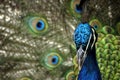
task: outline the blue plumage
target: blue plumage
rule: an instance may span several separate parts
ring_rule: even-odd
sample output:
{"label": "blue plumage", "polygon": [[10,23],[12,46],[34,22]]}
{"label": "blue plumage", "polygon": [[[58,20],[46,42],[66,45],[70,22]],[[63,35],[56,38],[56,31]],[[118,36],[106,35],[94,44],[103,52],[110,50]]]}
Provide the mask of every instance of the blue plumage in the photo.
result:
{"label": "blue plumage", "polygon": [[76,29],[74,33],[74,41],[76,45],[78,51],[79,48],[81,44],[84,51],[85,51],[86,46],[87,46],[90,35],[91,33],[92,35],[92,37],[90,41],[90,44],[87,50],[87,56],[82,66],[80,72],[79,70],[78,80],[102,80],[101,77],[100,72],[96,58],[96,54],[95,43],[94,45],[92,49],[91,50],[91,45],[94,40],[93,37],[94,39],[93,35],[95,35],[97,37],[96,31],[95,33],[91,32],[93,31],[88,23],[80,23]]}
{"label": "blue plumage", "polygon": [[76,29],[74,33],[74,41],[76,45],[77,49],[80,47],[81,44],[83,47],[86,45],[90,35],[91,31],[90,27],[88,26],[91,26],[87,23],[80,23]]}
{"label": "blue plumage", "polygon": [[84,63],[83,64],[81,71],[79,71],[78,80],[102,80],[101,77],[99,69],[96,58],[95,47],[95,45],[92,50],[88,53],[87,58],[86,58]]}

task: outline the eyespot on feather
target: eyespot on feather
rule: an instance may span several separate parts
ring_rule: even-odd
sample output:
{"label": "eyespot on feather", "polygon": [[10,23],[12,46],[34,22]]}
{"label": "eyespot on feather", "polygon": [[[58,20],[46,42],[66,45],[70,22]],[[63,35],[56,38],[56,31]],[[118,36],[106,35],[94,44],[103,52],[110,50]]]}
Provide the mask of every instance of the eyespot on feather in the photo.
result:
{"label": "eyespot on feather", "polygon": [[76,17],[77,18],[81,18],[81,15],[80,14],[82,10],[82,8],[78,8],[78,6],[80,2],[80,0],[70,0],[70,7],[69,5],[70,9],[69,8],[71,15]]}
{"label": "eyespot on feather", "polygon": [[47,55],[46,53],[42,59],[42,62],[43,66],[49,70],[51,70],[60,66],[63,61],[63,59],[61,55],[57,52],[48,52]]}
{"label": "eyespot on feather", "polygon": [[24,28],[29,30],[27,31],[35,35],[41,35],[45,34],[48,30],[49,29],[48,25],[48,21],[47,20],[44,16],[40,15],[33,15],[31,14],[29,15],[24,18],[24,22],[22,22],[26,24],[24,25],[28,28]]}
{"label": "eyespot on feather", "polygon": [[65,76],[65,80],[77,80],[75,78],[74,71],[70,70],[68,71],[67,71]]}
{"label": "eyespot on feather", "polygon": [[30,18],[29,21],[28,26],[30,27],[31,31],[37,34],[40,34],[46,32],[48,28],[48,24],[46,20],[44,18],[36,17],[32,17],[34,18]]}
{"label": "eyespot on feather", "polygon": [[91,26],[92,27],[98,32],[102,27],[102,25],[98,19],[92,19],[89,23]]}

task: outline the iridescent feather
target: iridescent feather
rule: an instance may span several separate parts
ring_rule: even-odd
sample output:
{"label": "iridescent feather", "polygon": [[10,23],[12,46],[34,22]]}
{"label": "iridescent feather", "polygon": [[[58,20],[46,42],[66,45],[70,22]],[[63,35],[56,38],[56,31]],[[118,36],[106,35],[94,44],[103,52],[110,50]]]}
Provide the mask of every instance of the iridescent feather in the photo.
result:
{"label": "iridescent feather", "polygon": [[[82,16],[80,12],[76,11],[77,7],[77,6],[80,2],[80,0],[0,0],[0,80],[64,80],[68,80],[72,78],[77,78],[78,70],[78,66],[75,55],[76,55],[75,45],[73,42],[73,33],[78,23],[80,23],[81,17]],[[99,31],[98,36],[98,42],[96,43],[97,49],[97,56],[100,68],[102,74],[102,78],[106,80],[108,79],[115,80],[119,79],[119,71],[118,71],[120,67],[118,61],[119,63],[119,49],[120,51],[119,44],[120,36],[118,35],[119,31],[119,23],[115,28],[116,30],[114,31],[114,26],[112,26],[108,24],[110,22],[108,18],[108,6],[104,5],[103,7],[103,2],[106,4],[110,1],[103,0],[105,1],[98,0],[96,1],[92,0],[91,4],[92,3],[89,7],[91,8],[91,6],[95,8],[95,13],[89,15],[91,16],[89,20],[93,24],[95,19],[99,20],[97,22],[95,21],[99,26],[98,22],[103,23],[101,27],[98,26]],[[120,9],[115,8],[115,9],[111,8],[114,10],[113,13],[117,11],[119,12]],[[113,1],[114,2],[113,6],[117,2],[118,7],[120,1]],[[114,22],[117,20],[113,17],[110,19],[115,19]],[[119,18],[118,16],[115,17]],[[102,46],[105,45],[105,47]],[[113,30],[111,31],[108,30]],[[103,72],[106,71],[105,73]],[[71,76],[76,76],[74,77]]]}

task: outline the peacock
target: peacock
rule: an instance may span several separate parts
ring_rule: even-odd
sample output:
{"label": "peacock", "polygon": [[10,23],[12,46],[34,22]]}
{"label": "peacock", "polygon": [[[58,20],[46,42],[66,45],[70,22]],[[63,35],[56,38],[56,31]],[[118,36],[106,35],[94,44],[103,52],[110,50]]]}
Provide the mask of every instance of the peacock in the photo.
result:
{"label": "peacock", "polygon": [[[80,0],[0,0],[0,80],[77,80],[79,76],[79,66],[77,62],[76,47],[73,36],[75,28],[77,28],[78,24],[80,24],[84,18],[83,15],[86,15],[85,14],[81,12],[85,9],[83,8],[86,7],[86,10],[91,12],[86,12],[88,13],[92,12],[93,13],[89,14],[88,21],[89,25],[94,27],[97,26],[95,29],[98,34],[98,39],[95,45],[96,45],[96,53],[99,69],[100,67],[100,71],[102,79],[103,80],[119,80],[120,72],[120,63],[119,65],[120,57],[120,22],[118,18],[120,10],[119,12],[120,5],[119,7],[120,2],[117,0],[115,2],[112,0],[110,2],[106,0],[96,0],[98,1],[91,0],[87,0],[87,8],[86,6],[79,8]],[[109,12],[113,13],[108,15],[108,11]],[[111,8],[110,9],[107,7],[111,6]],[[111,4],[109,3],[114,3],[115,4]],[[103,3],[105,3],[104,7]],[[116,8],[116,4],[118,5]],[[112,14],[112,19],[111,17]]]}
{"label": "peacock", "polygon": [[96,58],[96,53],[95,44],[97,40],[97,36],[98,36],[94,29],[95,28],[93,28],[87,23],[80,23],[76,29],[74,33],[74,41],[76,45],[77,49],[78,62],[79,70],[78,80],[89,80],[87,79],[92,80],[102,80],[101,77],[100,71],[98,67],[98,64]]}

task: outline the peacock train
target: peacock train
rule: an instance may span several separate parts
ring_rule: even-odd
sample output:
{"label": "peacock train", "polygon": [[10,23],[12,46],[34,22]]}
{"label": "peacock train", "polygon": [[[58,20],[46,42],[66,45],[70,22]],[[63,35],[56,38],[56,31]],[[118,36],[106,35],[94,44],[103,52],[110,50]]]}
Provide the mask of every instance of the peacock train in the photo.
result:
{"label": "peacock train", "polygon": [[[60,0],[0,0],[0,80],[85,80],[87,76],[89,78],[87,80],[93,80],[92,77],[96,80],[120,80],[120,13],[119,15],[120,9],[120,1],[118,0],[114,1],[114,0]],[[99,71],[93,74],[98,74],[97,77],[91,74],[82,76],[86,68],[85,67],[81,68],[81,63],[84,67],[86,65]],[[91,49],[91,54],[87,54],[86,58],[83,58],[83,61],[79,63],[80,58],[79,55],[83,55],[79,53],[86,50],[84,49]],[[91,56],[93,60],[93,56],[96,56],[95,61],[96,65],[92,64]],[[92,33],[92,37],[90,37],[90,33]]]}

